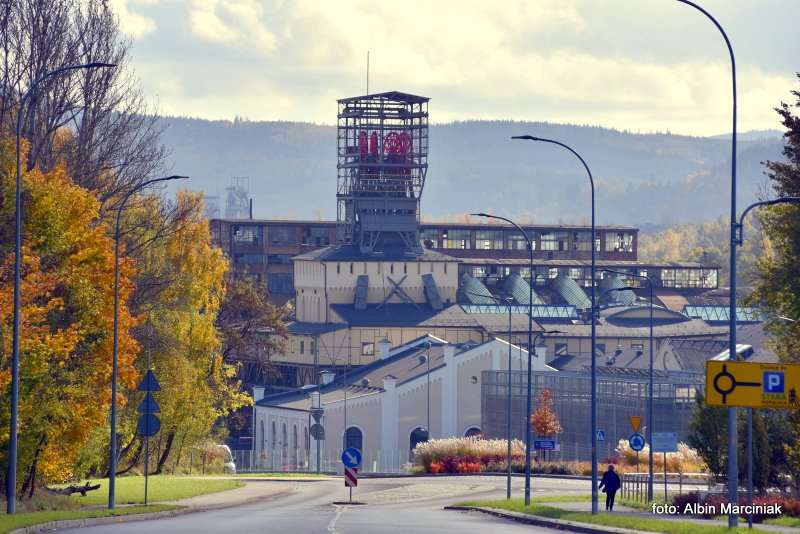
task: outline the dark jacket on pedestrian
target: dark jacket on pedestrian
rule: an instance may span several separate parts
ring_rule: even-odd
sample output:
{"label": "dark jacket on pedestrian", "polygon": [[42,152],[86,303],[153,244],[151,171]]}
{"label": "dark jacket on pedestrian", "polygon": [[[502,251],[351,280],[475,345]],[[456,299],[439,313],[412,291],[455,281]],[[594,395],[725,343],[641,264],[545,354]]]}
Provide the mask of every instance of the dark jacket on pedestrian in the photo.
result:
{"label": "dark jacket on pedestrian", "polygon": [[612,471],[607,471],[603,474],[599,487],[603,492],[611,493],[609,492],[616,492],[621,486],[621,482],[619,477],[616,472]]}

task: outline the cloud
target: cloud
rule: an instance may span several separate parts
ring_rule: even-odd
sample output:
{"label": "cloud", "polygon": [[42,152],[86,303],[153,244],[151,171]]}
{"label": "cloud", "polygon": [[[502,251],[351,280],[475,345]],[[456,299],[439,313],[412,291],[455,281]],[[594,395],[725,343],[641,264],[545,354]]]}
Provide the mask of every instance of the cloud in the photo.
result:
{"label": "cloud", "polygon": [[260,53],[270,53],[274,51],[277,43],[275,36],[266,26],[261,19],[264,15],[264,3],[253,0],[194,0],[189,10],[191,28],[194,34],[201,39],[235,46],[241,48],[251,48]]}
{"label": "cloud", "polygon": [[124,33],[134,38],[141,38],[156,30],[156,22],[152,19],[134,12],[130,10],[130,4],[155,4],[158,0],[110,0],[110,6],[119,18],[121,28]]}
{"label": "cloud", "polygon": [[[164,110],[187,115],[226,119],[238,115],[258,119],[305,120],[330,123],[335,120],[335,98],[364,92],[366,51],[371,51],[370,91],[401,90],[432,96],[431,117],[437,122],[474,118],[503,118],[596,124],[641,131],[667,130],[700,135],[724,132],[730,128],[730,69],[721,39],[703,18],[667,3],[648,6],[615,0],[599,3],[576,0],[435,1],[405,0],[402,4],[381,0],[190,0],[161,3],[147,11],[160,25],[133,46],[146,88],[157,93]],[[755,11],[745,2],[708,0],[711,9],[720,13],[739,55],[740,129],[777,127],[773,108],[795,85],[793,58],[764,42],[751,43],[769,19],[782,28],[794,11],[800,17],[800,3],[774,1]],[[787,39],[782,48],[800,43],[796,33],[781,32]]]}

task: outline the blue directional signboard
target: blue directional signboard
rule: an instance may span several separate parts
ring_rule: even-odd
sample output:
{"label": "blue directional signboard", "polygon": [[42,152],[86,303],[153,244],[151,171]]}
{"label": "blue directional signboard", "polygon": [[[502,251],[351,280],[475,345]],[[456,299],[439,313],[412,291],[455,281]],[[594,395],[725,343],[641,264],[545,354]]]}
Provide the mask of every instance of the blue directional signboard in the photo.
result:
{"label": "blue directional signboard", "polygon": [[548,439],[535,439],[534,442],[534,448],[540,450],[556,450],[557,446],[556,440]]}
{"label": "blue directional signboard", "polygon": [[351,447],[344,450],[341,458],[343,463],[345,467],[352,468],[358,467],[361,464],[362,458],[361,450]]}
{"label": "blue directional signboard", "polygon": [[629,444],[632,450],[638,452],[642,450],[645,446],[646,441],[643,435],[639,433],[633,433],[629,438]]}

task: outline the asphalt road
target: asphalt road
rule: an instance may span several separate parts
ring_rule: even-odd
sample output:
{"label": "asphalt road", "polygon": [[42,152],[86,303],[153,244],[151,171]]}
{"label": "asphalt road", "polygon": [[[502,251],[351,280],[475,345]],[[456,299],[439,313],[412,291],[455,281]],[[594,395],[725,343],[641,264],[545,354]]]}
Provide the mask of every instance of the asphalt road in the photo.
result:
{"label": "asphalt road", "polygon": [[[111,532],[115,534],[140,533],[154,534],[169,533],[233,533],[342,534],[367,534],[379,532],[383,534],[434,533],[485,534],[501,528],[504,534],[514,534],[558,531],[525,525],[476,513],[467,513],[441,510],[444,505],[465,499],[501,497],[505,495],[505,480],[501,477],[382,479],[359,480],[359,487],[354,490],[354,499],[368,504],[337,506],[331,502],[348,499],[342,480],[297,483],[268,481],[254,483],[290,485],[293,491],[289,494],[256,503],[219,510],[189,514],[177,517],[60,531],[88,534]],[[537,479],[534,483],[534,496],[588,492],[589,482],[555,479]],[[522,495],[522,479],[514,480],[514,495]]]}

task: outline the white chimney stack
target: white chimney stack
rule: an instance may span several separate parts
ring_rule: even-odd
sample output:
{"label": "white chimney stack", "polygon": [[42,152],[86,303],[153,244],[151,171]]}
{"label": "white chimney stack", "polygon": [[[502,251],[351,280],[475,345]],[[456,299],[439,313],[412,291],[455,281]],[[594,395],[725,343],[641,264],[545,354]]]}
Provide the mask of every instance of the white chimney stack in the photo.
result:
{"label": "white chimney stack", "polygon": [[388,338],[384,338],[378,342],[378,353],[380,359],[385,359],[389,357],[392,346],[391,342]]}
{"label": "white chimney stack", "polygon": [[264,386],[253,386],[253,396],[254,402],[258,402],[264,398],[264,394],[265,388]]}
{"label": "white chimney stack", "polygon": [[335,375],[332,371],[326,370],[325,370],[320,373],[322,386],[323,385],[327,385],[333,382]]}

